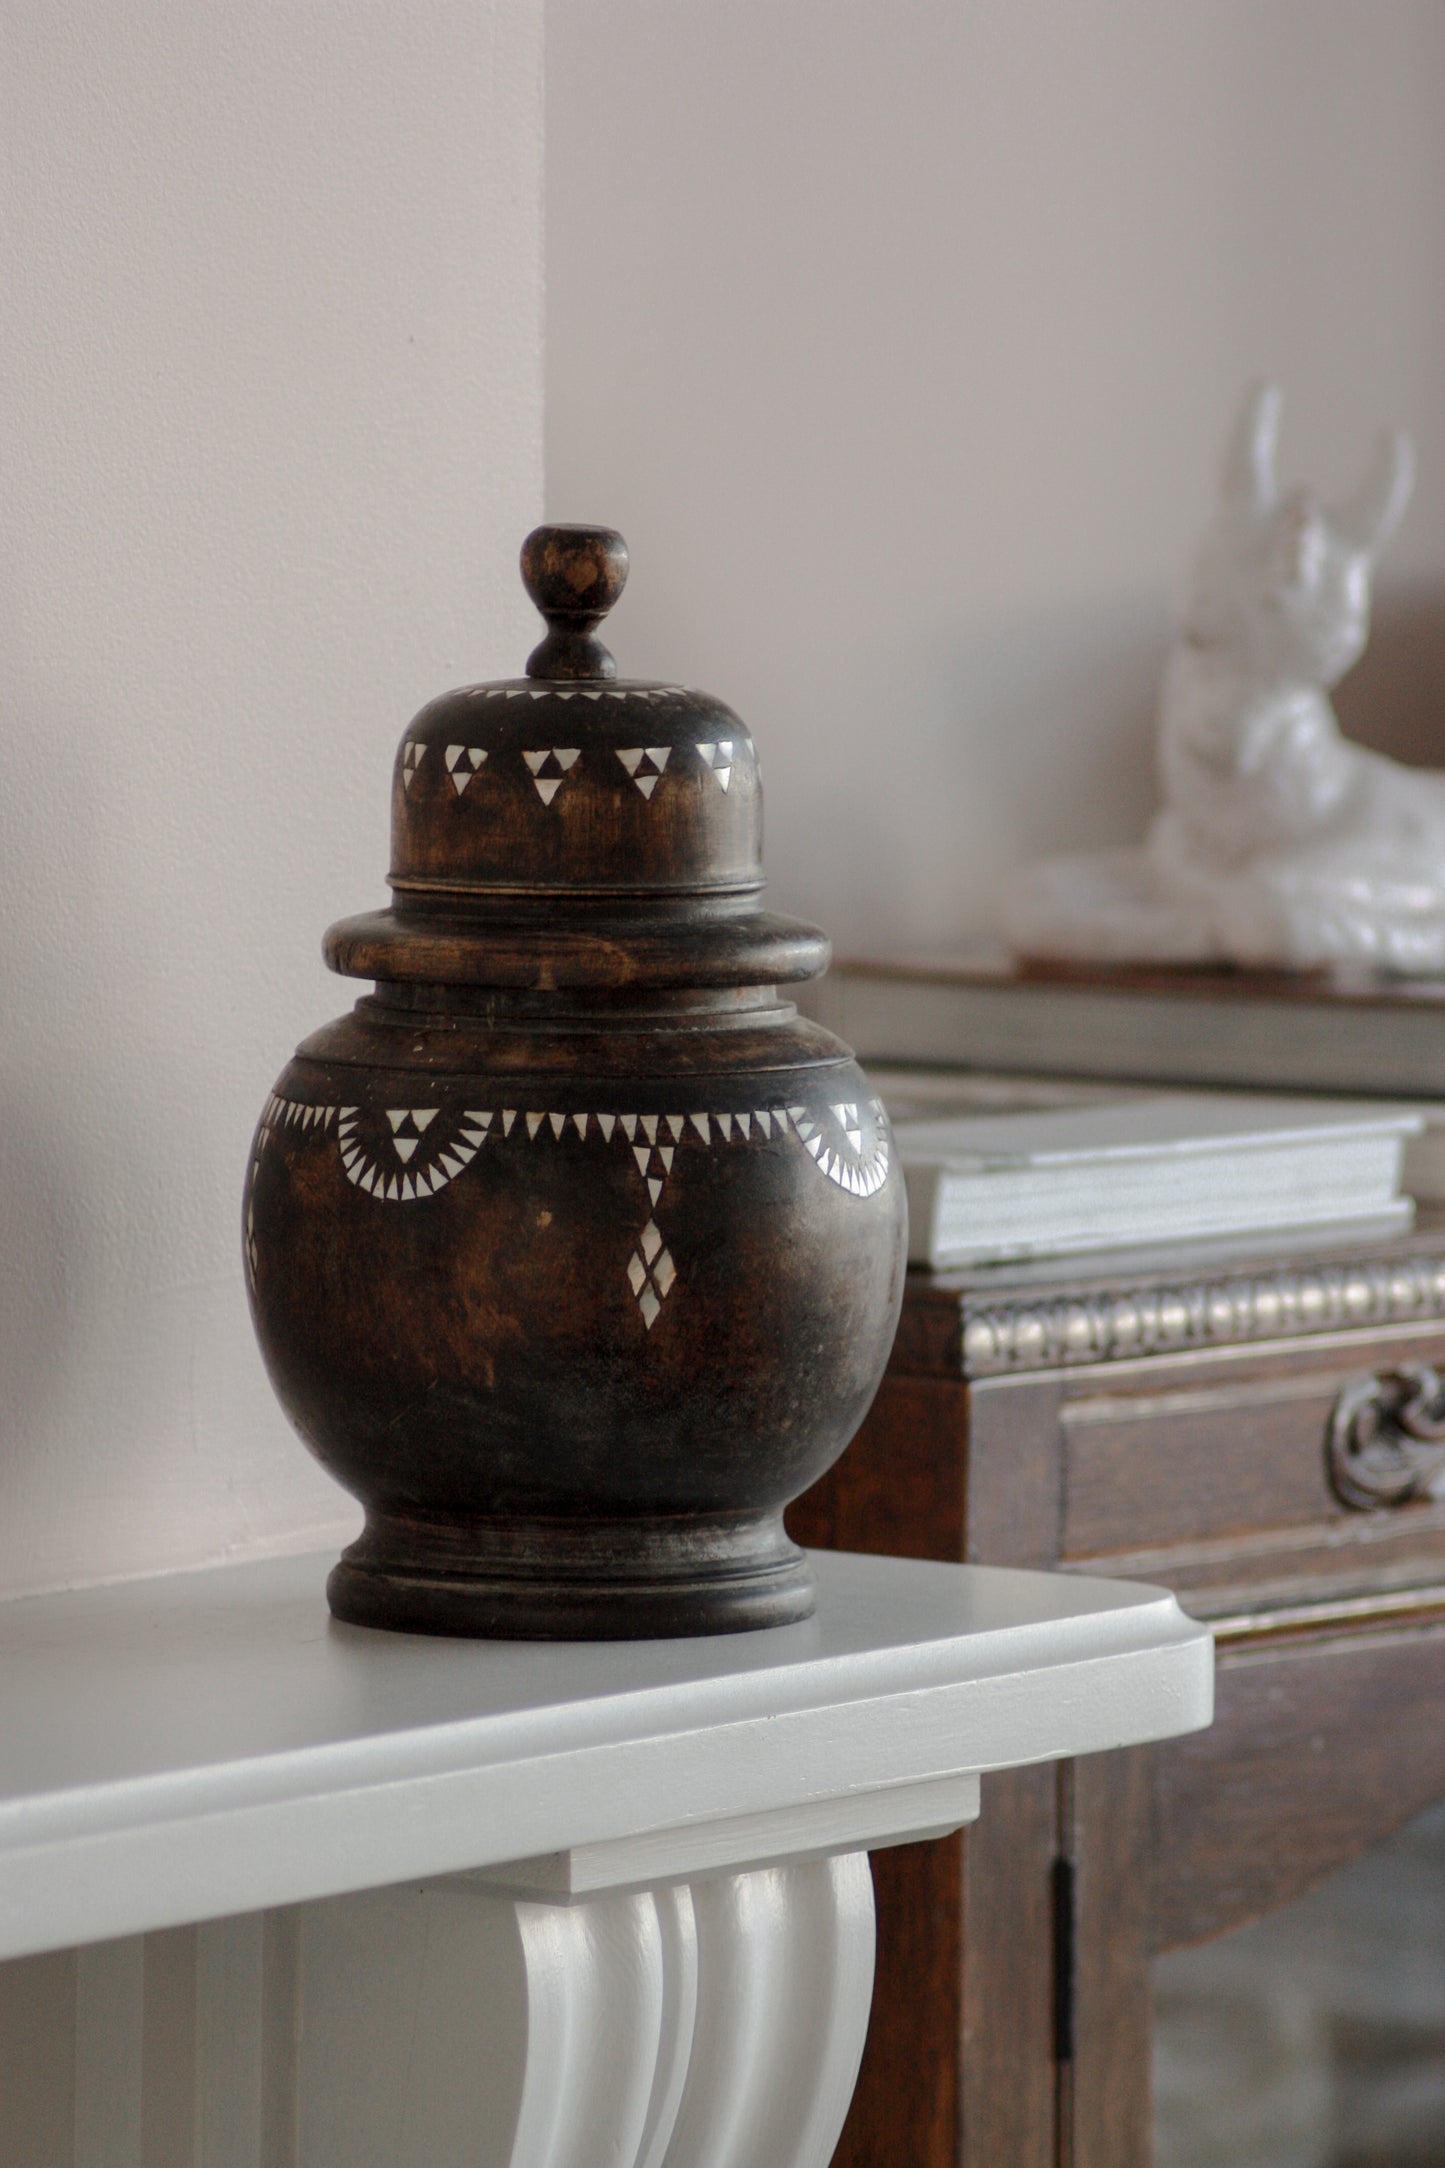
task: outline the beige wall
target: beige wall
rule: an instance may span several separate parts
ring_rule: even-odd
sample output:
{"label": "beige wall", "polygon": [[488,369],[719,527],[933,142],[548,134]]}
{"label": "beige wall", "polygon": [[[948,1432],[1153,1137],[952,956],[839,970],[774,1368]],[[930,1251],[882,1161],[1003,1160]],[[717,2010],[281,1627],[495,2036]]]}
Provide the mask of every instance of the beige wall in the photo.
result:
{"label": "beige wall", "polygon": [[391,759],[408,715],[449,682],[512,668],[531,627],[514,571],[517,540],[541,507],[541,0],[428,0],[341,8],[326,0],[10,1],[0,102],[3,457],[3,784],[0,793],[0,1589],[43,1587],[331,1537],[355,1515],[294,1440],[268,1388],[249,1326],[241,1273],[239,1203],[248,1142],[266,1092],[297,1039],[355,998],[318,960],[327,921],[383,898]]}
{"label": "beige wall", "polygon": [[1445,764],[1445,7],[1418,0],[548,0],[548,496],[554,516],[611,519],[632,543],[634,586],[615,623],[623,667],[707,684],[741,708],[762,741],[774,898],[821,917],[842,945],[935,942],[987,922],[1000,874],[1037,849],[1134,835],[1149,804],[1152,694],[1182,555],[1206,508],[1220,436],[1243,381],[1265,370],[1288,387],[1282,469],[1342,484],[1381,419],[1404,421],[1421,450],[1418,498],[1388,560],[1377,645],[1340,702],[1353,726]]}

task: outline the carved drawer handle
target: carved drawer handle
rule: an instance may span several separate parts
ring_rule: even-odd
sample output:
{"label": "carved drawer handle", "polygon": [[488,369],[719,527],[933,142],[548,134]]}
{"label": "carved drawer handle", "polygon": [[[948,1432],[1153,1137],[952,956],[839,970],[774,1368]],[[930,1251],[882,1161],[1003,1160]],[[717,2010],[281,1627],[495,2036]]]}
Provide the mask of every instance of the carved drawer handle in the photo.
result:
{"label": "carved drawer handle", "polygon": [[1445,1497],[1445,1384],[1433,1366],[1410,1363],[1375,1374],[1363,1374],[1345,1381],[1331,1414],[1326,1451],[1329,1479],[1335,1495],[1346,1507],[1363,1512],[1399,1506],[1416,1500]]}

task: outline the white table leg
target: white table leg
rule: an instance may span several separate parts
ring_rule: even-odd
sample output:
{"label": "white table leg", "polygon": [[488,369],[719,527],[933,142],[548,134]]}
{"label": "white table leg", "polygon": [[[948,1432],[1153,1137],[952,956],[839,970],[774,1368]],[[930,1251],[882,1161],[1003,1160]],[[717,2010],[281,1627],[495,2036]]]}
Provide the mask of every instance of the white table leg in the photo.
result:
{"label": "white table leg", "polygon": [[873,1973],[872,1882],[866,1853],[851,1853],[558,1902],[517,1896],[463,1879],[370,1892],[82,1949],[64,1960],[26,1960],[0,1969],[0,2018],[16,2024],[44,1970],[69,1976],[71,2061],[26,2057],[37,2097],[8,2102],[19,2127],[53,2132],[35,2155],[22,2143],[19,2168],[259,2168],[598,2168],[826,2168],[847,2110],[866,2032]]}
{"label": "white table leg", "polygon": [[[312,1908],[303,1925],[302,2168],[588,2168],[602,2158],[626,2168],[827,2168],[850,2100],[868,2024],[874,1957],[872,1885],[867,1855],[860,1852],[631,1892],[548,1903],[459,1883]],[[423,2057],[394,2036],[397,2011],[411,2010]],[[369,1972],[371,1992],[356,1994],[358,1968]],[[358,2077],[376,2097],[369,2108],[357,2096]],[[434,1918],[417,1939],[418,1908]]]}
{"label": "white table leg", "polygon": [[867,1854],[857,1853],[701,1881],[692,1890],[698,1949],[697,2016],[685,2089],[671,2140],[662,2159],[671,2168],[827,2168],[851,2098],[867,2030],[874,1970],[873,1891]]}

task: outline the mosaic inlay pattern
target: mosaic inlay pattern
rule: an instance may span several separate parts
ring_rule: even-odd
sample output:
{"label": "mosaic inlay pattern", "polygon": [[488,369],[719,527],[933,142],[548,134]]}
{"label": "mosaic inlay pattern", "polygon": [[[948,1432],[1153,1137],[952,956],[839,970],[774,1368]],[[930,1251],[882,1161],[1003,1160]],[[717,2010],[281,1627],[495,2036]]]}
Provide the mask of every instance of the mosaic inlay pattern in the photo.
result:
{"label": "mosaic inlay pattern", "polygon": [[488,750],[484,748],[450,745],[445,748],[445,762],[456,792],[459,797],[463,795],[472,779],[488,758]]}
{"label": "mosaic inlay pattern", "polygon": [[524,749],[523,759],[531,774],[534,785],[544,804],[550,804],[563,781],[580,756],[580,748],[573,747]]}
{"label": "mosaic inlay pattern", "polygon": [[[676,756],[696,754],[700,767],[726,794],[736,760],[737,741],[684,741],[668,745],[644,745],[612,749],[627,775],[644,798],[650,799],[665,772],[682,773]],[[549,746],[522,749],[521,759],[543,805],[551,805],[563,782],[571,775],[581,755],[582,748]],[[489,760],[489,748],[454,742],[440,748],[448,777],[458,800],[464,797]],[[407,740],[402,747],[401,774],[408,795],[430,749],[423,741]],[[644,697],[637,695],[587,691],[575,696],[589,699]],[[485,697],[512,698],[512,691],[486,692]],[[568,699],[575,695],[565,693],[547,696]],[[495,759],[488,774],[499,772]]]}
{"label": "mosaic inlay pattern", "polygon": [[[359,1107],[311,1104],[270,1096],[258,1128],[252,1169],[274,1136],[286,1130],[333,1132],[344,1170],[353,1186],[380,1203],[414,1203],[436,1194],[461,1175],[488,1142],[514,1139],[521,1148],[573,1139],[627,1152],[645,1193],[646,1221],[628,1249],[625,1278],[646,1330],[651,1332],[680,1275],[657,1217],[679,1152],[718,1152],[790,1139],[801,1145],[822,1175],[847,1194],[866,1199],[883,1187],[891,1164],[890,1136],[884,1108],[876,1097],[865,1102],[869,1143],[858,1102],[835,1102],[811,1111],[805,1104],[664,1113],[508,1107],[457,1110],[433,1106],[390,1107],[365,1114]],[[246,1237],[248,1267],[254,1285],[256,1258],[252,1212],[248,1199]]]}

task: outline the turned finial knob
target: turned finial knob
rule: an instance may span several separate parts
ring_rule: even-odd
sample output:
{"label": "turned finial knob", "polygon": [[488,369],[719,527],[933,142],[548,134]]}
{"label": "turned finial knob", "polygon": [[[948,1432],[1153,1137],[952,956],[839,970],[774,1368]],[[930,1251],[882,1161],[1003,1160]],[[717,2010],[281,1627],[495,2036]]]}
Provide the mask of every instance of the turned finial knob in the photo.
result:
{"label": "turned finial knob", "polygon": [[595,629],[622,594],[628,571],[628,551],[622,535],[608,528],[579,525],[543,525],[529,534],[521,550],[521,572],[527,591],[548,625],[547,636],[529,656],[526,667],[529,677],[549,679],[615,678],[617,665],[607,647],[595,635]]}

